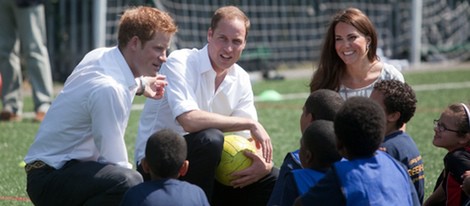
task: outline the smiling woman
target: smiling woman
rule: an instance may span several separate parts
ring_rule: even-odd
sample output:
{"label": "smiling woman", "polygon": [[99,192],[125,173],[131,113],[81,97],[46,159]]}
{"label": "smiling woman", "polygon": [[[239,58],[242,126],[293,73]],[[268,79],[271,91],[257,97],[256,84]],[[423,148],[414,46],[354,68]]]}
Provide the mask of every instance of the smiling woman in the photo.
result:
{"label": "smiling woman", "polygon": [[333,17],[325,38],[318,67],[312,77],[310,84],[310,92],[320,89],[331,89],[339,92],[344,99],[354,96],[362,96],[369,97],[374,85],[378,80],[395,79],[404,82],[403,75],[393,66],[380,61],[376,53],[377,47],[377,34],[372,23],[366,15],[358,9],[354,8],[349,8],[339,12]]}

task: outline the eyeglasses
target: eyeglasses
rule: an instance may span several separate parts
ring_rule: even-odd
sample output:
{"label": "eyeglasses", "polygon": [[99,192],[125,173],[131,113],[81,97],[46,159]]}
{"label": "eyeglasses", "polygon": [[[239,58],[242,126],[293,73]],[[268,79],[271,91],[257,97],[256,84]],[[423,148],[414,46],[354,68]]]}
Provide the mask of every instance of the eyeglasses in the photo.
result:
{"label": "eyeglasses", "polygon": [[442,123],[439,122],[439,120],[434,120],[434,128],[437,128],[437,131],[441,132],[448,131],[458,133],[461,131],[449,129],[445,127]]}

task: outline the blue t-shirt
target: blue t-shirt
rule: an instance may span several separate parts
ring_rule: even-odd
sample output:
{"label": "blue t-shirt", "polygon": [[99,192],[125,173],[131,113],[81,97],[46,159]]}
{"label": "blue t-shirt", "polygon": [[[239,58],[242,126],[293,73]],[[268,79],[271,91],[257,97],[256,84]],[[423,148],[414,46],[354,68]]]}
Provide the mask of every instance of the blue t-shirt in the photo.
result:
{"label": "blue t-shirt", "polygon": [[200,187],[181,180],[173,179],[162,179],[160,180],[154,180],[142,183],[133,187],[126,192],[121,203],[121,206],[179,206],[183,205],[188,206],[210,206],[204,192]]}
{"label": "blue t-shirt", "polygon": [[335,163],[334,167],[326,173],[325,177],[306,193],[300,197],[303,205],[323,205],[327,206],[342,205],[420,205],[418,198],[409,177],[401,164],[387,154],[378,150],[376,154],[369,158],[365,158],[342,161]]}
{"label": "blue t-shirt", "polygon": [[291,206],[294,202],[297,197],[305,193],[321,179],[324,177],[325,173],[323,172],[311,169],[296,169],[287,173],[284,184],[282,188],[281,196],[279,205],[284,206]]}
{"label": "blue t-shirt", "polygon": [[297,169],[301,169],[302,167],[300,162],[299,153],[299,149],[298,148],[297,150],[287,153],[282,164],[280,168],[279,175],[272,192],[267,205],[270,206],[279,205],[281,200],[281,196],[283,192],[287,174],[291,171]]}
{"label": "blue t-shirt", "polygon": [[411,137],[406,133],[402,131],[397,131],[391,134],[390,134],[385,137],[383,142],[379,149],[387,153],[394,158],[400,162],[405,165],[408,172],[416,190],[419,199],[422,204],[423,202],[425,189],[424,186],[424,167],[421,155],[415,143]]}

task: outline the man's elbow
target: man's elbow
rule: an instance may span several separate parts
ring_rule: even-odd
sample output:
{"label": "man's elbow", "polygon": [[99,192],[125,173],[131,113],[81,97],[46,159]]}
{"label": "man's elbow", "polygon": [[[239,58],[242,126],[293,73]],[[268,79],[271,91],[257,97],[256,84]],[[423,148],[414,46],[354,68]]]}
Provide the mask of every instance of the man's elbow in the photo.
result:
{"label": "man's elbow", "polygon": [[177,117],[177,120],[178,122],[186,132],[192,133],[200,131],[200,129],[197,125],[196,121],[191,118],[191,115],[187,114],[189,113],[185,113]]}
{"label": "man's elbow", "polygon": [[184,131],[189,132],[187,133],[192,133],[200,131],[201,130],[194,125],[189,123],[186,124],[181,124],[182,128],[183,126]]}

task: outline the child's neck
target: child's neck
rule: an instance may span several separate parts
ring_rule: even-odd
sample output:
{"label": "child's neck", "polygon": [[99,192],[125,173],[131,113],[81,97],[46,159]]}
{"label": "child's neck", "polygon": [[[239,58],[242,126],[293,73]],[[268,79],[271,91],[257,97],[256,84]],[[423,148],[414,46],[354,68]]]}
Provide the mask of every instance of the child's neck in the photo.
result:
{"label": "child's neck", "polygon": [[387,120],[385,131],[385,136],[387,136],[400,130],[402,128],[397,128],[397,121],[389,121]]}
{"label": "child's neck", "polygon": [[385,134],[385,136],[388,136],[396,132],[401,131],[400,129],[394,128],[388,128]]}

